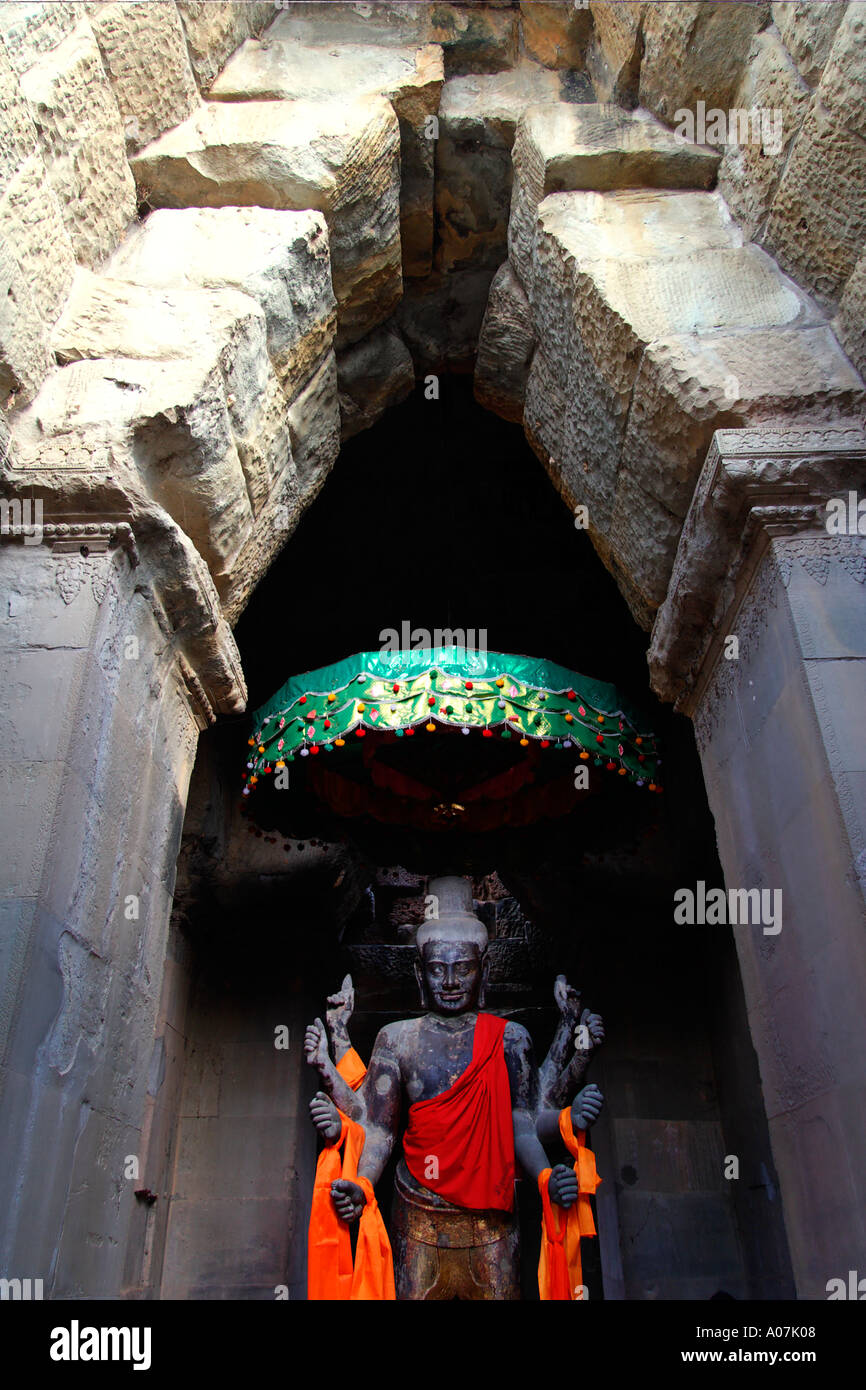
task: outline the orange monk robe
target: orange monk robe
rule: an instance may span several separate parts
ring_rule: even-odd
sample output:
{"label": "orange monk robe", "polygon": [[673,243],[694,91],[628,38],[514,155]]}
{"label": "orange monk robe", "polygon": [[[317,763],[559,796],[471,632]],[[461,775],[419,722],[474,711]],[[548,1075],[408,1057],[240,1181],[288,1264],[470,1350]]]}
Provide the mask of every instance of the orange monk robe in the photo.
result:
{"label": "orange monk robe", "polygon": [[352,1090],[358,1090],[367,1075],[367,1070],[359,1055],[351,1046],[337,1063],[336,1069],[342,1078]]}
{"label": "orange monk robe", "polygon": [[541,1251],[538,1271],[540,1300],[577,1300],[583,1297],[582,1265],[580,1250],[580,1238],[596,1234],[590,1199],[602,1181],[597,1174],[594,1154],[585,1146],[585,1133],[581,1130],[574,1134],[570,1109],[566,1108],[560,1112],[559,1127],[565,1145],[577,1161],[575,1166],[579,1192],[577,1202],[566,1211],[552,1204],[548,1190],[551,1169],[544,1169],[538,1180],[543,1210]]}
{"label": "orange monk robe", "polygon": [[[318,1161],[311,1210],[308,1240],[308,1300],[392,1300],[396,1297],[390,1243],[370,1180],[357,1175],[357,1164],[363,1149],[365,1136],[361,1126],[339,1111],[342,1123],[341,1134],[335,1144],[324,1146]],[[364,1191],[366,1202],[360,1220],[355,1257],[353,1265],[349,1226],[338,1217],[331,1196],[331,1183],[341,1178],[356,1182]],[[348,1085],[358,1090],[367,1072],[354,1049],[350,1049],[336,1066]]]}

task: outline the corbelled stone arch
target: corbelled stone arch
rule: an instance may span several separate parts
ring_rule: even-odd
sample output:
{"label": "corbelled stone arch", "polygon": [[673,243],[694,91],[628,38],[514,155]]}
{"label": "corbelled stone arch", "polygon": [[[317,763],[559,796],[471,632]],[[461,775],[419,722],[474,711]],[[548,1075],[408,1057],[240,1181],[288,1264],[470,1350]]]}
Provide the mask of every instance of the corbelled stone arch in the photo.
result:
{"label": "corbelled stone arch", "polygon": [[[303,1221],[293,1199],[311,1183],[313,1154],[303,1104],[308,1073],[278,1072],[266,1033],[290,1008],[292,1031],[321,1011],[323,997],[352,969],[358,987],[356,1037],[367,1052],[383,1009],[414,1009],[412,980],[400,974],[406,922],[423,901],[423,884],[443,853],[389,825],[367,828],[305,806],[274,823],[240,795],[249,724],[223,721],[203,740],[185,835],[176,925],[191,942],[192,1004],[171,1198],[162,1287],[167,1296],[215,1297],[219,1290],[262,1287],[284,1268],[294,1293],[303,1294]],[[502,954],[510,969],[498,981],[497,1006],[535,1009],[536,1027],[550,1029],[552,977],[561,969],[575,976],[615,1022],[609,1069],[598,1075],[611,1107],[611,1127],[597,1136],[607,1171],[641,1174],[634,1192],[605,1193],[605,1296],[708,1296],[719,1289],[779,1296],[791,1290],[778,1205],[751,1202],[731,1184],[687,1193],[672,1175],[648,1166],[653,1137],[672,1124],[697,1164],[724,1150],[737,1104],[747,1103],[752,1129],[739,1151],[746,1172],[772,1171],[753,1063],[736,1004],[740,988],[729,934],[707,932],[685,943],[669,922],[671,894],[681,875],[718,876],[689,725],[657,708],[670,776],[666,796],[613,807],[601,793],[580,824],[541,825],[498,837],[501,876],[524,917],[502,919]],[[351,442],[235,629],[254,705],[262,702],[292,669],[317,666],[375,640],[381,627],[478,626],[488,613],[487,643],[545,652],[645,690],[645,641],[587,539],[561,504],[518,430],[472,404],[470,381],[442,376],[438,401],[419,391]],[[219,1167],[219,1199],[205,1181],[218,1133],[237,1123],[232,991],[238,922],[256,920],[259,959],[271,962],[266,970],[241,972],[245,1027],[258,1031],[261,1071],[247,1082],[247,1129],[267,1111],[293,1156],[293,1183],[284,1185],[264,1143],[257,1201],[273,1203],[275,1229],[292,1230],[291,1258],[265,1241],[240,1278],[230,1252],[258,1216],[248,1197],[252,1157],[234,1171]],[[720,1259],[714,1273],[699,1273],[697,1247],[666,1271],[617,1253],[639,1226],[661,1241],[660,1220],[691,1231],[712,1229]],[[205,1249],[209,1217],[222,1201],[230,1237],[222,1264]],[[624,1079],[631,1066],[664,1075],[632,1114]],[[226,1077],[227,1109],[222,1118],[207,1096],[215,1067]],[[663,1004],[666,989],[689,996],[673,1021]],[[705,1087],[710,1072],[724,1079],[722,1104]],[[621,981],[622,960],[632,961],[628,991]],[[643,1210],[652,1190],[656,1214]]]}
{"label": "corbelled stone arch", "polygon": [[[23,508],[4,532],[2,562],[10,581],[9,650],[22,676],[10,707],[10,798],[33,813],[20,819],[11,866],[15,960],[53,938],[44,827],[54,824],[61,776],[99,768],[86,800],[98,820],[135,761],[152,757],[142,731],[163,687],[178,693],[162,789],[139,789],[142,812],[177,835],[189,764],[182,731],[240,711],[246,694],[231,628],[333,466],[341,442],[429,374],[473,365],[484,306],[497,267],[479,354],[478,389],[525,416],[531,440],[572,508],[588,503],[594,544],[646,629],[665,597],[684,517],[713,431],[782,416],[812,425],[852,417],[862,403],[863,183],[858,126],[862,22],[858,6],[623,5],[434,7],[380,6],[367,17],[339,6],[292,7],[260,44],[272,5],[201,6],[3,7],[0,35],[3,141],[0,262],[8,320],[0,355],[4,491]],[[696,127],[676,143],[677,107],[775,105],[785,108],[779,149],[703,146]],[[115,1247],[143,1211],[112,1168],[118,1204],[97,1211],[102,1255],[70,1270],[59,1265],[57,1290],[115,1293],[122,1281]],[[794,1145],[784,1162],[798,1227],[794,1242],[801,1290],[819,1293],[833,1244],[811,1248],[808,1233],[829,1199],[799,1192]],[[858,579],[859,557],[813,530],[780,558],[779,576]],[[829,817],[842,816],[837,862],[854,883],[860,856],[855,769],[834,762]],[[68,722],[82,671],[99,672],[117,656],[140,663],[112,706],[83,706],[80,728]],[[28,1094],[30,1063],[52,1020],[12,1027],[1,1084]],[[148,606],[147,639],[133,656],[137,628],[102,626],[108,551],[122,602]],[[127,1117],[114,1095],[104,1110],[81,1108],[84,1143],[114,1154]],[[828,1075],[833,1104],[854,1085],[835,1044],[809,1081],[811,1105]],[[836,1149],[857,1172],[859,1147],[845,1106],[830,1121]],[[297,44],[286,85],[270,91],[266,44]],[[370,68],[326,62],[324,53],[361,39],[375,50]],[[47,694],[68,712],[45,741],[30,719]],[[101,756],[97,731],[118,722],[124,772]],[[80,995],[81,1043],[111,1064]],[[48,1115],[64,1084],[51,1077],[31,1116]],[[795,485],[797,446],[784,447],[781,475]],[[842,1223],[857,1232],[857,1194],[846,1193]],[[39,674],[40,652],[54,652],[61,681]],[[736,793],[719,797],[718,823],[735,820]],[[682,653],[658,687],[679,694]],[[323,84],[317,100],[299,84],[316,64]],[[856,961],[855,936],[840,934],[836,951]],[[724,202],[704,185],[715,161]],[[140,1018],[155,1019],[155,975]],[[678,646],[662,622],[656,654]],[[174,659],[173,680],[163,686],[163,652]],[[155,1052],[151,1085],[158,1098],[162,1065]],[[821,628],[813,598],[794,590]],[[139,1029],[138,1076],[149,1048]],[[837,1018],[830,988],[821,1017]]]}

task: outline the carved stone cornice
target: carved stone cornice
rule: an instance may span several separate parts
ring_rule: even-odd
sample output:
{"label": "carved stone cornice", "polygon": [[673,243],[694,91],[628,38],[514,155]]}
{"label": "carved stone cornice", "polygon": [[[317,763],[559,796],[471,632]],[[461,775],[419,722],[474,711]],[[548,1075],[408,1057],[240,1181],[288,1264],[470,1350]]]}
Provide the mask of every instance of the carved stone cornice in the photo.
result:
{"label": "carved stone cornice", "polygon": [[716,431],[684,524],[668,590],[655,621],[648,658],[653,690],[683,713],[693,714],[736,612],[760,564],[771,537],[808,532],[831,548],[832,538],[826,530],[826,502],[854,490],[866,497],[866,430],[850,425],[767,427]]}
{"label": "carved stone cornice", "polygon": [[[30,449],[21,446],[13,431],[12,440],[0,441],[0,491],[5,498],[41,503],[40,538],[58,559],[80,556],[83,562],[113,545],[122,545],[133,568],[144,565],[167,618],[177,651],[186,662],[185,683],[195,695],[197,713],[209,720],[213,711],[237,714],[245,709],[247,693],[239,653],[208,567],[189,537],[143,489],[140,480],[105,439],[77,434],[38,442]],[[13,526],[0,540],[25,544],[33,527]],[[70,574],[66,589],[71,594],[74,577]],[[198,683],[198,690],[189,680],[190,673]]]}

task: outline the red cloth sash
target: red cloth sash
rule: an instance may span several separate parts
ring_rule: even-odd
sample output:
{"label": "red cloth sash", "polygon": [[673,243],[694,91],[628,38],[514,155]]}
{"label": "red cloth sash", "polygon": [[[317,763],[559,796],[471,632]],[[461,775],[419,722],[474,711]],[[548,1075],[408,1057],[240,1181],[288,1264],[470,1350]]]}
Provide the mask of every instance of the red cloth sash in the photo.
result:
{"label": "red cloth sash", "polygon": [[452,1086],[439,1095],[411,1105],[403,1145],[408,1170],[419,1183],[454,1205],[471,1210],[512,1210],[514,1201],[515,1158],[511,1093],[504,1053],[505,1019],[480,1012],[474,1029],[472,1062]]}

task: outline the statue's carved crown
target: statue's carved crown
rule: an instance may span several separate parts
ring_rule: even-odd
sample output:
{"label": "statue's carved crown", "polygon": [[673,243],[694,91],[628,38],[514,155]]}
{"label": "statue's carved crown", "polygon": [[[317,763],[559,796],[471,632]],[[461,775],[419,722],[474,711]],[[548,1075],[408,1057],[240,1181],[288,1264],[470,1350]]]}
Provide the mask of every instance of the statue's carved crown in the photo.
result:
{"label": "statue's carved crown", "polygon": [[471,881],[458,877],[442,877],[429,880],[429,894],[434,900],[432,905],[436,914],[423,922],[416,935],[416,946],[419,954],[429,942],[466,942],[476,946],[481,955],[487,949],[488,935],[484,925],[474,912]]}

